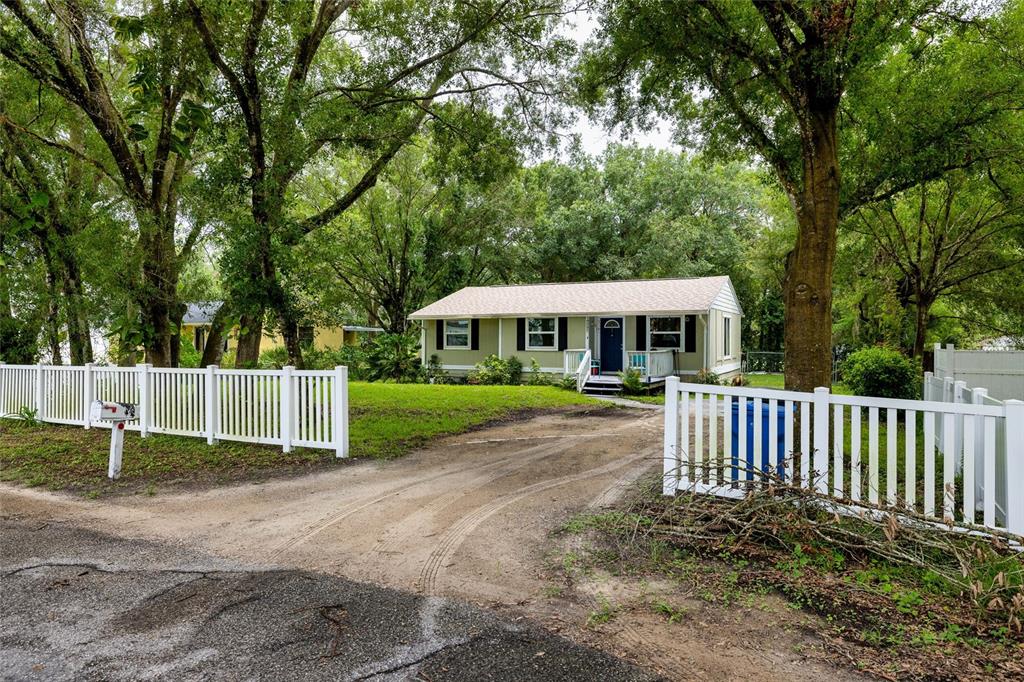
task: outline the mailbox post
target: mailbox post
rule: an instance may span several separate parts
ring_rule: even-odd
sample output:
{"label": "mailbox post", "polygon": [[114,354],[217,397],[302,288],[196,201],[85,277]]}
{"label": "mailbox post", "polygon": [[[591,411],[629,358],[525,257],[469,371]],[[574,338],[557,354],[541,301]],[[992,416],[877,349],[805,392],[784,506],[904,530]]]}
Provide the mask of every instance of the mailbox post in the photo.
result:
{"label": "mailbox post", "polygon": [[111,438],[108,468],[108,477],[112,480],[119,478],[121,469],[125,422],[136,419],[136,405],[129,403],[108,402],[96,400],[91,403],[90,422],[106,421],[111,422]]}

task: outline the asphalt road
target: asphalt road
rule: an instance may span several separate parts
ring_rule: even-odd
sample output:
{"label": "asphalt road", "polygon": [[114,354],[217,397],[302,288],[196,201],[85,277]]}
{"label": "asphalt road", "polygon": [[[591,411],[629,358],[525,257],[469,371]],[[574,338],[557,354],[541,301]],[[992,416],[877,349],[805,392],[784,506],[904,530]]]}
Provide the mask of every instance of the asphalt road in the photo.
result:
{"label": "asphalt road", "polygon": [[202,555],[178,545],[125,539],[76,527],[72,522],[46,522],[8,517],[0,520],[0,678],[6,680],[305,680],[649,680],[650,675],[607,654],[569,642],[523,620],[513,622],[492,612],[453,599],[416,595],[308,571],[267,569]]}

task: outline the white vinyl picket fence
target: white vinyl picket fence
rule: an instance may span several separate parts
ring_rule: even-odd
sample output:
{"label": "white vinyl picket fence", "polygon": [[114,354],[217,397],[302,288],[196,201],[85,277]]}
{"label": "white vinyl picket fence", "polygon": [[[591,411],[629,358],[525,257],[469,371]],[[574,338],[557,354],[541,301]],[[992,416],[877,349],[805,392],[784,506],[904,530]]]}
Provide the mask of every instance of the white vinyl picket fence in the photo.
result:
{"label": "white vinyl picket fence", "polygon": [[[781,479],[852,505],[862,504],[914,512],[944,523],[985,526],[1024,535],[1024,402],[1012,400],[999,404],[870,398],[831,394],[825,387],[810,393],[681,383],[674,377],[667,380],[664,443],[664,494],[688,491],[741,498],[750,487]],[[997,479],[997,462],[1001,459],[1004,475]]]}
{"label": "white vinyl picket fence", "polygon": [[229,370],[213,366],[201,369],[155,368],[145,363],[132,367],[85,366],[9,365],[0,363],[0,416],[15,416],[23,409],[32,410],[40,421],[62,424],[110,428],[109,422],[90,422],[89,407],[93,399],[138,404],[137,420],[126,425],[127,429],[139,431],[144,438],[152,433],[202,437],[212,444],[222,439],[280,446],[286,453],[294,446],[335,450],[338,457],[348,457],[349,444],[347,367],[341,366],[326,371],[298,370],[288,366],[280,370]]}

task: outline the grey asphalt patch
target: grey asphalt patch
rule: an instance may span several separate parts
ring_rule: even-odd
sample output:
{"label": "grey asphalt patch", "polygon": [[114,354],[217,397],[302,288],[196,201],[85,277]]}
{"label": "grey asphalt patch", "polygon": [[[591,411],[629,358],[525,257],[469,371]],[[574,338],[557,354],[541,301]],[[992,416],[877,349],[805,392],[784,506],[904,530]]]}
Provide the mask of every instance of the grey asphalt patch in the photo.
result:
{"label": "grey asphalt patch", "polygon": [[0,678],[7,680],[329,680],[650,680],[653,676],[608,655],[570,642],[523,621],[513,622],[492,612],[455,600],[420,596],[310,572],[244,565],[197,554],[183,547],[123,539],[62,524],[0,520],[2,580],[0,587]]}

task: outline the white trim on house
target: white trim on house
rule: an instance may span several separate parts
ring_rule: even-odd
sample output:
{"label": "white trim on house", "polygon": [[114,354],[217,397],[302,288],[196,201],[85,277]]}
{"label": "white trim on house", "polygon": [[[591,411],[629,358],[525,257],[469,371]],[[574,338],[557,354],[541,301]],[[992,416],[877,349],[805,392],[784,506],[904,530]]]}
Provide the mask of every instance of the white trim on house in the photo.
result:
{"label": "white trim on house", "polygon": [[725,285],[721,289],[711,304],[710,308],[717,309],[724,312],[742,316],[744,314],[737,295],[733,286],[731,280],[727,280]]}
{"label": "white trim on house", "polygon": [[732,321],[733,317],[731,315],[723,314],[722,321],[723,347],[719,349],[722,353],[719,359],[726,360],[734,358],[733,354],[732,331]]}
{"label": "white trim on house", "polygon": [[503,359],[503,318],[497,318],[498,322],[498,357]]}
{"label": "white trim on house", "polygon": [[421,358],[421,366],[426,368],[427,362],[426,333],[426,324],[425,322],[421,324],[420,340]]}
{"label": "white trim on house", "polygon": [[735,361],[735,362],[717,367],[709,368],[717,374],[722,374],[740,370],[741,368],[741,361]]}
{"label": "white trim on house", "polygon": [[[443,344],[443,350],[471,350],[472,346],[472,323],[470,318],[454,318],[445,320],[442,338]],[[448,341],[449,332],[448,329],[448,322],[459,322],[464,320],[467,326],[465,334],[467,341],[465,345],[450,345]],[[462,333],[457,331],[453,333],[458,335]]]}
{"label": "white trim on house", "polygon": [[[530,351],[557,351],[559,344],[559,322],[557,316],[533,316],[524,318],[525,332],[525,350]],[[551,331],[530,331],[530,320],[552,320],[555,328]],[[552,345],[548,346],[534,346],[530,344],[530,338],[531,334],[551,335],[552,339]]]}

